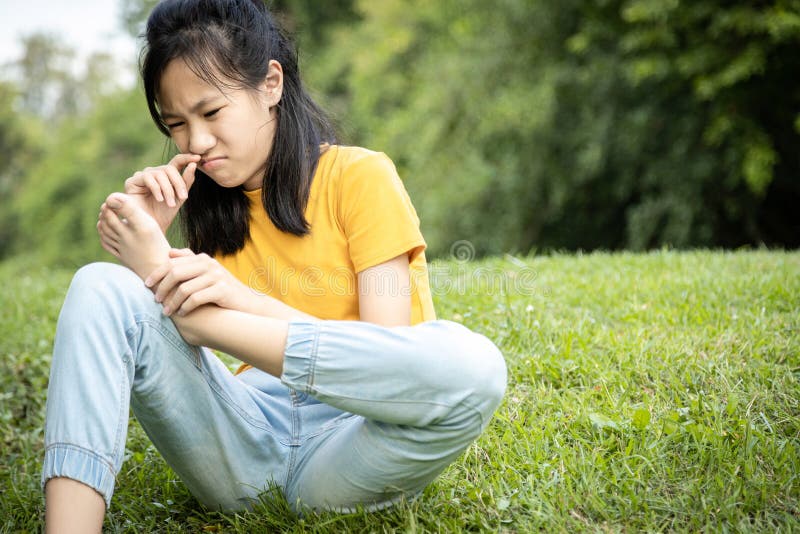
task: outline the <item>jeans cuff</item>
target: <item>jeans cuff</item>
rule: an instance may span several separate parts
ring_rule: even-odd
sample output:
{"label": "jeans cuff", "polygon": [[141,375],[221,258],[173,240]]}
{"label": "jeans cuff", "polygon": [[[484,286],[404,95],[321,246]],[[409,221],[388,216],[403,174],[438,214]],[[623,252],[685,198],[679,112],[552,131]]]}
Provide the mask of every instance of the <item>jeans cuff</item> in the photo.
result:
{"label": "jeans cuff", "polygon": [[115,485],[115,474],[110,464],[101,457],[93,452],[75,445],[60,443],[48,447],[45,453],[41,483],[43,491],[46,483],[50,478],[61,477],[69,478],[83,483],[92,488],[102,495],[106,504],[106,509],[109,508]]}
{"label": "jeans cuff", "polygon": [[310,393],[313,386],[314,374],[318,343],[321,326],[321,321],[290,321],[288,331],[284,357],[283,372],[281,378],[282,383],[292,389],[303,392]]}

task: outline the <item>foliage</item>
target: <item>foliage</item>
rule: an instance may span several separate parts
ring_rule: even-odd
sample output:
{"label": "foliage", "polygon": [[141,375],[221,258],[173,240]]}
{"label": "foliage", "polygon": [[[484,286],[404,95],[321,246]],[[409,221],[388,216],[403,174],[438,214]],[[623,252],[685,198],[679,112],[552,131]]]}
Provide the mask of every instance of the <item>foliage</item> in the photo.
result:
{"label": "foliage", "polygon": [[24,113],[42,118],[50,122],[58,122],[85,114],[91,110],[95,100],[116,90],[118,86],[116,61],[108,52],[96,51],[85,60],[85,68],[82,72],[75,69],[76,54],[74,50],[62,44],[56,36],[48,33],[35,33],[21,37],[23,53],[20,57],[6,66],[7,77],[19,86],[18,99],[19,109]]}
{"label": "foliage", "polygon": [[17,233],[17,216],[10,208],[13,199],[20,186],[26,168],[40,155],[41,149],[40,143],[41,133],[38,128],[39,124],[36,120],[27,120],[13,108],[19,94],[13,84],[0,82],[0,153],[3,158],[0,167],[0,259],[7,253]]}
{"label": "foliage", "polygon": [[0,170],[0,258],[13,254],[32,254],[44,262],[54,264],[79,264],[100,256],[101,250],[94,228],[100,203],[107,194],[121,186],[122,182],[143,162],[161,158],[156,135],[148,123],[142,96],[135,90],[122,90],[116,76],[118,65],[108,53],[96,52],[89,56],[83,71],[75,70],[73,50],[63,45],[55,35],[35,33],[22,38],[23,52],[17,60],[5,65],[0,82],[0,152],[3,158]]}
{"label": "foliage", "polygon": [[158,0],[119,0],[121,7],[122,17],[122,24],[127,32],[133,37],[137,37],[144,34],[144,25],[148,15],[153,8],[158,2]]}
{"label": "foliage", "polygon": [[762,242],[798,246],[800,224],[791,203],[800,200],[799,163],[797,158],[800,88],[794,74],[799,68],[800,15],[799,2],[653,2],[649,0],[582,2],[504,0],[490,3],[475,0],[431,2],[389,0],[380,3],[356,2],[359,24],[341,26],[305,69],[328,96],[355,134],[355,141],[386,151],[395,158],[423,216],[425,232],[435,251],[444,252],[454,239],[470,238],[482,252],[543,248],[647,248],[666,243],[681,247],[713,244],[729,246]]}
{"label": "foliage", "polygon": [[[457,321],[494,339],[505,355],[510,373],[506,398],[486,433],[433,483],[419,500],[382,512],[293,516],[278,493],[267,491],[253,513],[223,515],[203,509],[164,463],[137,424],[132,425],[112,507],[106,522],[106,531],[163,532],[374,532],[699,531],[797,531],[800,527],[800,321],[800,254],[779,252],[683,253],[664,251],[643,255],[634,254],[491,258],[481,262],[437,261],[431,267],[438,316]],[[0,264],[0,278],[10,281],[0,291],[0,531],[39,531],[43,507],[39,481],[46,380],[56,319],[71,273],[16,262]]]}
{"label": "foliage", "polygon": [[56,132],[54,140],[43,157],[29,167],[26,178],[15,197],[13,206],[19,220],[19,230],[16,253],[34,255],[42,263],[78,266],[92,258],[104,257],[95,228],[100,205],[110,192],[122,189],[123,182],[136,170],[162,160],[166,147],[165,143],[153,126],[147,112],[143,96],[137,88],[98,101],[93,111],[82,121],[65,121]]}
{"label": "foliage", "polygon": [[[606,0],[596,2],[543,0],[443,0],[439,2],[338,0],[322,4],[305,0],[274,0],[269,2],[300,42],[302,69],[323,105],[333,111],[344,141],[386,152],[395,161],[421,217],[430,257],[445,256],[457,240],[469,239],[479,254],[538,249],[649,249],[666,244],[677,247],[758,245],[800,247],[800,157],[800,82],[795,74],[800,68],[800,0],[761,2]],[[0,88],[0,143],[16,142],[15,162],[0,171],[0,257],[29,251],[33,242],[42,261],[75,264],[102,257],[93,227],[100,200],[140,167],[163,163],[165,151],[136,92],[109,85],[114,66],[97,56],[83,77],[71,76],[64,66],[71,53],[50,36],[29,36],[15,79]],[[155,0],[122,0],[124,27],[136,35]]]}

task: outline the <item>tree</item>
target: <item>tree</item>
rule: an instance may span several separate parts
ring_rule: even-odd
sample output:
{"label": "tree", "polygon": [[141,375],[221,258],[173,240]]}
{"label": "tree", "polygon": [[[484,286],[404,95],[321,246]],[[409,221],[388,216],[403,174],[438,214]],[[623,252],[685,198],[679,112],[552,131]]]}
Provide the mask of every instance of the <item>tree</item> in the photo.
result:
{"label": "tree", "polygon": [[20,187],[20,183],[25,170],[41,154],[41,145],[34,140],[41,135],[39,125],[35,117],[26,117],[14,108],[18,97],[19,90],[10,82],[0,82],[0,152],[3,158],[0,167],[0,259],[7,255],[17,234],[18,226],[17,216],[12,209],[12,201]]}
{"label": "tree", "polygon": [[341,28],[308,70],[356,132],[356,141],[392,154],[422,214],[432,251],[444,254],[455,239],[470,238],[481,252],[542,248],[647,248],[661,246],[735,246],[762,242],[798,246],[798,219],[790,203],[798,202],[797,119],[799,83],[794,79],[799,57],[794,53],[800,33],[797,2],[653,2],[649,0],[581,2],[503,0],[489,4],[473,0],[431,2],[389,0],[379,3],[357,2],[358,25]]}
{"label": "tree", "polygon": [[[20,58],[13,64],[19,73],[17,77],[20,88],[20,105],[26,112],[44,117],[74,112],[77,106],[75,100],[59,98],[64,92],[64,87],[74,82],[70,68],[75,55],[73,50],[60,44],[56,36],[44,33],[35,33],[22,37],[23,52]],[[56,102],[66,107],[59,108]]]}
{"label": "tree", "polygon": [[[95,227],[100,204],[110,192],[121,190],[125,179],[138,169],[164,160],[168,149],[164,140],[152,124],[146,108],[144,96],[138,88],[108,96],[97,101],[92,112],[80,120],[66,121],[55,132],[54,139],[44,155],[38,161],[27,168],[22,184],[14,198],[13,209],[20,223],[14,253],[33,253],[44,263],[77,266],[105,255],[100,246]],[[30,243],[36,243],[35,251],[30,250]]]}

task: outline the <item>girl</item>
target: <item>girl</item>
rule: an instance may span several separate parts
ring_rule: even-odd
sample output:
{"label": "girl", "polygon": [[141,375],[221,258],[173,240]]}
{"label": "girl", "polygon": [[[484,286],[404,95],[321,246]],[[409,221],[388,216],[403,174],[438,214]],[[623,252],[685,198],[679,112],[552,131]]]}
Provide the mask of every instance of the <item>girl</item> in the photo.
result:
{"label": "girl", "polygon": [[[418,218],[391,162],[383,154],[336,144],[329,124],[300,81],[295,53],[260,0],[165,0],[148,17],[142,72],[148,106],[156,124],[182,152],[167,164],[137,172],[102,205],[97,225],[102,245],[125,266],[97,263],[80,268],[71,283],[58,323],[48,392],[43,476],[48,531],[99,531],[122,463],[130,407],[158,450],[196,497],[207,506],[225,510],[246,509],[270,482],[280,487],[292,507],[349,511],[360,505],[376,510],[419,493],[482,432],[501,400],[507,379],[502,355],[488,339],[453,322],[435,320]],[[180,211],[189,249],[172,250],[163,234]],[[206,347],[222,350],[249,364],[234,375]]]}

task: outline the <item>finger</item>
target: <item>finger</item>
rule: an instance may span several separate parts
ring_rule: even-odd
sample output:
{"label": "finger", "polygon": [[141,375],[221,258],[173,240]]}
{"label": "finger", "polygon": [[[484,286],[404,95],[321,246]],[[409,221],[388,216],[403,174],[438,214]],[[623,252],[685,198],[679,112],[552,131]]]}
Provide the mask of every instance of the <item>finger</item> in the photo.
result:
{"label": "finger", "polygon": [[163,302],[175,287],[189,280],[197,278],[204,274],[206,270],[203,265],[199,264],[195,261],[186,265],[185,261],[177,265],[174,263],[187,258],[177,258],[172,260],[171,259],[172,267],[158,285],[158,287],[155,292],[155,299],[159,302]]}
{"label": "finger", "polygon": [[[145,279],[145,285],[148,287],[156,286],[167,274],[173,267],[173,262],[168,261],[153,270]],[[174,249],[174,248],[169,251],[170,258],[187,257],[195,255],[189,248],[181,249]]]}
{"label": "finger", "polygon": [[175,198],[175,190],[166,172],[162,169],[155,169],[151,173],[157,181],[161,190],[163,196],[166,200],[167,205],[170,207],[176,207]]}
{"label": "finger", "polygon": [[182,169],[190,163],[193,162],[199,162],[202,156],[195,154],[186,153],[182,153],[173,157],[168,164],[173,166],[178,170]]}
{"label": "finger", "polygon": [[210,287],[210,281],[203,278],[196,278],[178,285],[175,289],[164,301],[164,314],[169,315],[181,309],[194,309],[197,305],[197,293]]}
{"label": "finger", "polygon": [[191,162],[185,168],[182,175],[185,186],[187,190],[191,188],[195,180],[195,174],[197,166],[197,162]]}
{"label": "finger", "polygon": [[139,171],[125,181],[124,186],[124,192],[127,194],[139,194],[143,191],[149,189],[144,181],[145,174]]}
{"label": "finger", "polygon": [[155,291],[155,290],[161,281],[166,275],[172,267],[171,262],[165,262],[164,264],[160,265],[153,270],[145,279],[145,285]]}
{"label": "finger", "polygon": [[195,292],[188,298],[183,303],[179,309],[177,309],[175,313],[180,316],[184,316],[199,307],[208,304],[217,302],[218,298],[218,288],[212,285]]}
{"label": "finger", "polygon": [[186,199],[188,195],[186,186],[183,178],[176,168],[170,165],[168,165],[163,168],[178,199],[182,201]]}
{"label": "finger", "polygon": [[142,179],[144,183],[154,197],[158,202],[163,202],[164,200],[160,185],[156,179],[151,173],[148,173],[143,175]]}
{"label": "finger", "polygon": [[172,248],[169,252],[169,257],[171,258],[186,257],[194,255],[193,251],[187,248],[181,249],[176,249]]}
{"label": "finger", "polygon": [[200,255],[196,255],[190,249],[171,249],[169,253],[172,266],[179,266],[197,263],[206,265],[209,263],[207,259]]}

